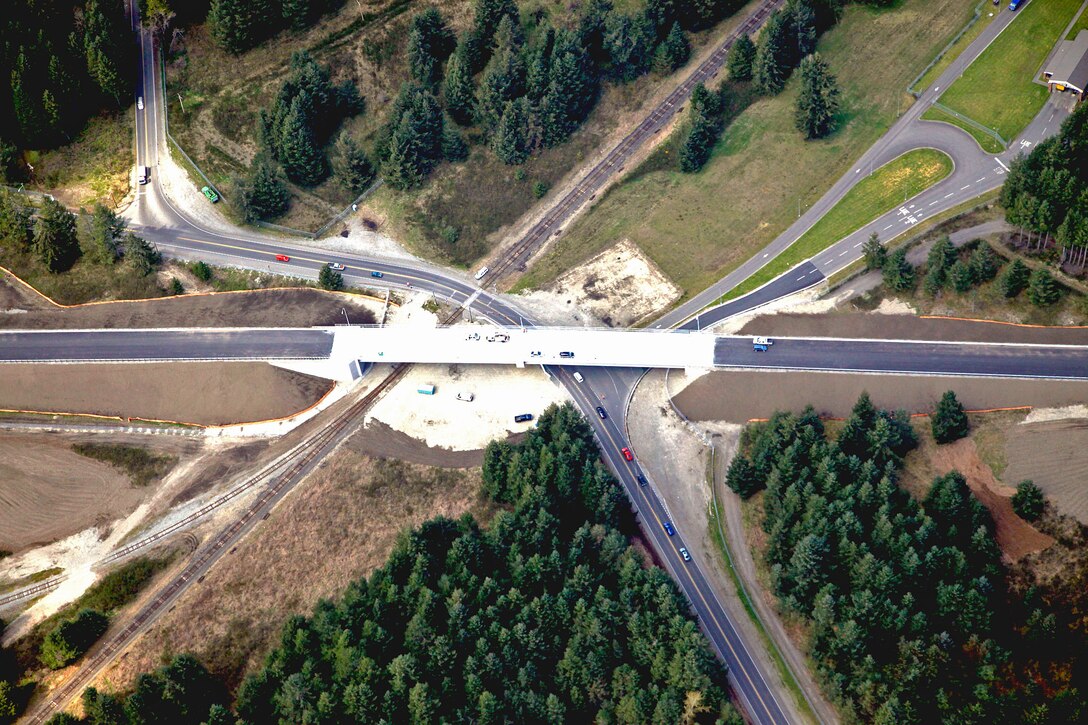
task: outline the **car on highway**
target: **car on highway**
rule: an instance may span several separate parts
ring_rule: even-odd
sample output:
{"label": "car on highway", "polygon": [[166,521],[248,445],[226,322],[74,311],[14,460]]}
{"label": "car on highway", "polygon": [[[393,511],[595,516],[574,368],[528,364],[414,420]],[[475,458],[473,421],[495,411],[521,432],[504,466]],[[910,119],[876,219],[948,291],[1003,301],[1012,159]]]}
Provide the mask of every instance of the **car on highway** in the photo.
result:
{"label": "car on highway", "polygon": [[287,255],[281,254],[277,254],[275,257],[276,261],[286,262],[290,262],[290,257]]}
{"label": "car on highway", "polygon": [[139,167],[139,185],[145,185],[149,183],[150,177],[150,168],[146,166],[141,166],[143,167]]}
{"label": "car on highway", "polygon": [[685,562],[691,562],[691,556],[687,549],[682,547],[678,550],[681,556]]}
{"label": "car on highway", "polygon": [[527,414],[520,414],[515,416],[514,421],[518,423],[531,421],[534,415],[526,413]]}
{"label": "car on highway", "polygon": [[604,408],[600,406],[596,406],[596,411],[599,417],[603,420],[609,418]]}
{"label": "car on highway", "polygon": [[1009,11],[1013,11],[1017,10],[1022,0],[1011,0],[1009,7]]}
{"label": "car on highway", "polygon": [[663,527],[666,532],[670,537],[675,535],[676,531],[670,521],[663,521]]}
{"label": "car on highway", "polygon": [[329,262],[328,265],[329,268],[336,271],[342,271],[346,269],[346,267],[344,264],[336,262]]}
{"label": "car on highway", "polygon": [[530,353],[530,357],[540,357],[542,356],[542,352],[540,351],[531,351]]}
{"label": "car on highway", "polygon": [[646,477],[641,473],[636,476],[638,483],[640,487],[645,487],[648,483]]}
{"label": "car on highway", "polygon": [[372,271],[369,275],[373,278],[379,278],[377,279],[383,278],[384,274],[382,272],[378,271]]}
{"label": "car on highway", "polygon": [[562,351],[558,354],[560,358],[572,358],[574,357],[574,353],[570,351]]}
{"label": "car on highway", "polygon": [[485,266],[476,272],[474,276],[475,280],[479,281],[485,276],[486,276],[489,271],[489,267]]}
{"label": "car on highway", "polygon": [[584,381],[584,377],[577,371],[573,373],[573,377],[575,381],[579,383],[583,383]]}
{"label": "car on highway", "polygon": [[142,110],[144,109],[144,105],[143,98],[141,95],[137,100],[137,106],[138,110]]}
{"label": "car on highway", "polygon": [[218,202],[219,198],[218,194],[212,189],[208,186],[204,186],[201,190],[202,194],[210,201],[214,203]]}
{"label": "car on highway", "polygon": [[627,461],[633,461],[634,458],[632,453],[628,447],[624,447],[620,450],[622,454]]}

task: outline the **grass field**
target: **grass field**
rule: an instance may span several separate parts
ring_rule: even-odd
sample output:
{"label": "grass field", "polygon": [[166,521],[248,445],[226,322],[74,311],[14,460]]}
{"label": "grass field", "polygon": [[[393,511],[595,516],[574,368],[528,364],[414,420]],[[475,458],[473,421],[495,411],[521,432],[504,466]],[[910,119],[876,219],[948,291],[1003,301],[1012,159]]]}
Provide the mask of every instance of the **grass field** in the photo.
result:
{"label": "grass field", "polygon": [[970,124],[964,122],[940,108],[932,106],[921,115],[923,120],[939,121],[954,125],[971,135],[982,149],[990,153],[998,154],[1003,152],[1005,148],[995,137],[976,128]]}
{"label": "grass field", "polygon": [[117,205],[130,189],[130,177],[135,163],[133,155],[133,116],[130,108],[114,113],[100,115],[89,119],[84,129],[72,143],[50,151],[29,153],[28,159],[34,166],[31,188],[48,191],[69,206],[92,206],[97,200],[111,206]]}
{"label": "grass field", "polygon": [[759,287],[793,266],[815,255],[882,214],[948,176],[953,171],[953,162],[945,153],[931,149],[918,149],[907,153],[882,167],[858,183],[825,215],[783,252],[725,296],[728,299],[736,298]]}
{"label": "grass field", "polygon": [[960,37],[915,84],[913,90],[920,92],[929,88],[944,71],[981,33],[995,18],[999,17],[999,10],[995,8],[986,0],[979,0],[980,15]]}
{"label": "grass field", "polygon": [[1029,123],[1043,105],[1047,96],[1047,88],[1033,82],[1040,72],[1042,64],[1081,4],[1083,0],[1034,0],[1018,11],[1019,15],[940,97],[943,104],[993,130],[1009,142]]}
{"label": "grass field", "polygon": [[1074,40],[1081,29],[1088,29],[1088,11],[1081,14],[1077,19],[1070,31],[1065,38],[1068,40]]}
{"label": "grass field", "polygon": [[792,124],[797,86],[796,78],[779,97],[756,100],[728,126],[709,163],[700,174],[685,175],[675,171],[675,143],[666,143],[621,184],[610,191],[563,235],[551,252],[537,262],[518,286],[525,288],[544,284],[625,237],[635,243],[683,290],[684,298],[702,289],[745,261],[795,221],[798,209],[816,201],[867,147],[879,138],[911,100],[903,89],[971,18],[975,5],[956,0],[905,0],[893,9],[881,11],[849,4],[839,25],[821,39],[819,48],[839,78],[845,109],[840,130],[824,141],[806,142]]}

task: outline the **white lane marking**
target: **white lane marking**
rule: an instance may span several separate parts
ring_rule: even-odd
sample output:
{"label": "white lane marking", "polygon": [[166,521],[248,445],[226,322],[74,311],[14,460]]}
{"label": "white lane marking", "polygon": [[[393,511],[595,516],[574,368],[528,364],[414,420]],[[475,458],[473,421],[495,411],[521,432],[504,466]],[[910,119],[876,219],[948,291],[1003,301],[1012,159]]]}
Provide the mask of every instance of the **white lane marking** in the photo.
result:
{"label": "white lane marking", "polygon": [[762,258],[766,259],[769,255],[769,253],[764,253]]}
{"label": "white lane marking", "polygon": [[889,229],[894,225],[890,224],[889,225],[885,227],[882,231],[885,231]]}
{"label": "white lane marking", "polygon": [[1044,127],[1042,134],[1042,136],[1044,136],[1045,138],[1048,128],[1049,127]]}
{"label": "white lane marking", "polygon": [[838,255],[840,257],[845,256],[848,252],[848,250],[845,250]]}
{"label": "white lane marking", "polygon": [[971,185],[966,185],[960,188],[961,191],[964,190],[968,189],[970,186]]}
{"label": "white lane marking", "polygon": [[936,201],[931,202],[928,206],[932,206],[940,202],[938,200]]}
{"label": "white lane marking", "polygon": [[953,193],[949,193],[942,198],[947,199],[953,196],[955,194]]}
{"label": "white lane marking", "polygon": [[856,244],[855,243],[854,248],[860,247],[863,243],[864,242],[860,242]]}
{"label": "white lane marking", "polygon": [[1006,172],[1010,170],[1009,169],[998,157],[994,157],[995,160]]}
{"label": "white lane marking", "polygon": [[1054,121],[1053,120],[1056,114],[1053,111],[1052,114],[1049,119],[1048,122]]}
{"label": "white lane marking", "polygon": [[802,275],[795,280],[796,281],[800,281],[804,279],[805,275]]}
{"label": "white lane marking", "polygon": [[985,176],[976,180],[976,184],[981,182],[985,180],[986,177]]}

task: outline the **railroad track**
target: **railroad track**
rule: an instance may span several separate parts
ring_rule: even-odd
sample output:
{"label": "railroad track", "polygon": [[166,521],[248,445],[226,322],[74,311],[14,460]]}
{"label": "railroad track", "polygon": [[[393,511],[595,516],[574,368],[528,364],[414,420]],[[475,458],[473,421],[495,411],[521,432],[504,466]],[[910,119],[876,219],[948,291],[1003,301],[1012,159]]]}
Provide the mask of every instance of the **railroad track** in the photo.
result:
{"label": "railroad track", "polygon": [[743,34],[750,34],[757,30],[777,7],[782,4],[782,0],[768,0],[747,17],[741,25],[701,64],[628,134],[538,221],[533,225],[504,257],[497,261],[480,281],[481,286],[497,283],[513,271],[523,270],[534,253],[539,250],[550,237],[560,235],[563,226],[585,203],[591,200],[613,176],[623,171],[625,164],[647,140],[662,130],[676,113],[680,111],[696,86],[716,76],[724,65],[729,51],[735,41]]}
{"label": "railroad track", "polygon": [[0,609],[21,600],[33,598],[49,592],[57,588],[67,577],[63,575],[59,575],[45,580],[28,587],[0,596]]}
{"label": "railroad track", "polygon": [[[205,546],[201,549],[184,569],[162,588],[156,596],[141,609],[124,629],[100,643],[73,676],[59,688],[25,720],[29,723],[43,723],[79,694],[88,683],[147,626],[170,605],[193,583],[202,581],[211,565],[237,542],[250,526],[266,516],[272,505],[304,477],[315,463],[330,451],[341,438],[348,426],[369,409],[387,389],[401,379],[412,366],[403,365],[397,367],[366,395],[352,405],[313,437],[288,468],[247,507],[241,516],[223,529]],[[456,313],[447,318],[447,323],[457,317]]]}

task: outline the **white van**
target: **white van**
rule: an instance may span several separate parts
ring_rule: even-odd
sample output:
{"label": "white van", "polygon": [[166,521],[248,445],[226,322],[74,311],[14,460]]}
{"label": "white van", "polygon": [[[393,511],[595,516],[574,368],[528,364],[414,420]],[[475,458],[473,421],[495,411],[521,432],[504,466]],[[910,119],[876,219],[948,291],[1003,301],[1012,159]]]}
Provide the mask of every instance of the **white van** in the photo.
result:
{"label": "white van", "polygon": [[584,377],[577,371],[573,373],[573,378],[579,383],[583,383],[584,381]]}
{"label": "white van", "polygon": [[139,183],[141,185],[145,185],[149,182],[150,176],[150,168],[146,166],[138,167]]}
{"label": "white van", "polygon": [[489,266],[484,266],[475,273],[474,278],[478,281],[482,279],[489,271]]}

